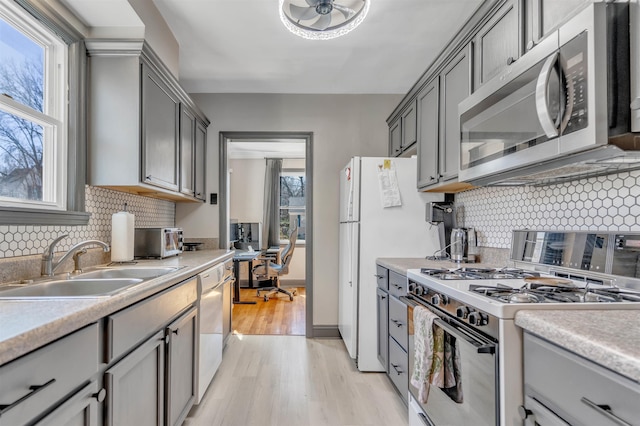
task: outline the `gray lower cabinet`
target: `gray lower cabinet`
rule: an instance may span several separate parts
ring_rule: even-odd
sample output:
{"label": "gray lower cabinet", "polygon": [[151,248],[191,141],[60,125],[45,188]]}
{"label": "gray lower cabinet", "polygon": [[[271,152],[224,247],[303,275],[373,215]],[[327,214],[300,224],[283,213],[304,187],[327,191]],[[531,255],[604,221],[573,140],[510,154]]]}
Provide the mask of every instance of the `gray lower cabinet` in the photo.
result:
{"label": "gray lower cabinet", "polygon": [[140,426],[155,426],[164,424],[165,361],[165,331],[160,330],[136,349],[112,367],[105,372],[105,385],[107,390],[106,411],[106,425],[111,426],[125,425],[126,424]]}
{"label": "gray lower cabinet", "polygon": [[39,422],[38,425],[45,426],[97,426],[102,424],[99,417],[99,406],[104,400],[106,393],[104,390],[99,390],[97,381],[95,380],[84,387]]}
{"label": "gray lower cabinet", "polygon": [[109,365],[104,375],[107,398],[105,406],[106,425],[115,426],[124,424],[141,425],[173,425],[182,423],[195,400],[197,368],[196,357],[198,340],[197,329],[197,278],[191,278],[151,297],[106,317],[106,333],[105,358]]}
{"label": "gray lower cabinet", "polygon": [[524,389],[525,399],[524,422],[526,426],[553,424],[590,425],[608,426],[637,425],[640,418],[640,384],[635,381],[525,331],[524,336]]}
{"label": "gray lower cabinet", "polygon": [[99,334],[98,325],[94,323],[0,367],[0,426],[10,426],[33,423],[64,404],[67,400],[74,398],[74,394],[94,377],[98,371],[98,350]]}
{"label": "gray lower cabinet", "polygon": [[398,298],[407,294],[407,277],[376,264],[377,290],[377,315],[378,347],[378,357],[385,367],[388,376],[404,402],[408,403],[408,357],[407,353],[408,341],[407,307]]}
{"label": "gray lower cabinet", "polygon": [[377,329],[378,333],[377,348],[377,354],[378,358],[384,367],[386,372],[389,372],[388,355],[388,321],[389,297],[387,292],[380,288],[377,288]]}
{"label": "gray lower cabinet", "polygon": [[142,63],[142,140],[143,164],[141,180],[146,183],[175,191],[179,188],[178,170],[179,152],[178,134],[179,128],[179,112],[180,102],[177,96],[173,94],[157,73],[152,70],[147,64]]}
{"label": "gray lower cabinet", "polygon": [[197,309],[193,307],[166,328],[166,335],[168,336],[166,385],[167,411],[166,409],[167,426],[181,425],[195,401],[197,388],[196,378],[197,374],[196,368],[197,364],[196,359],[198,337],[197,330]]}

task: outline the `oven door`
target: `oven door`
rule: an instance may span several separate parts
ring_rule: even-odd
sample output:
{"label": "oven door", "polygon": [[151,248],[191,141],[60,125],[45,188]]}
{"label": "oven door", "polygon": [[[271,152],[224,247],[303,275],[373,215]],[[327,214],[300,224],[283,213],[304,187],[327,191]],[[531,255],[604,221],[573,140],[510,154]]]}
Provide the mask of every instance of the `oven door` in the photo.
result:
{"label": "oven door", "polygon": [[498,344],[475,333],[466,326],[431,307],[425,305],[410,297],[401,297],[402,301],[407,304],[408,309],[409,337],[409,378],[413,375],[414,350],[413,308],[418,305],[429,309],[440,317],[434,323],[456,339],[460,354],[463,398],[461,403],[456,403],[442,390],[434,386],[431,387],[427,403],[421,403],[418,399],[418,389],[409,383],[410,394],[419,404],[431,424],[438,425],[498,425],[498,361],[497,357],[498,349]]}

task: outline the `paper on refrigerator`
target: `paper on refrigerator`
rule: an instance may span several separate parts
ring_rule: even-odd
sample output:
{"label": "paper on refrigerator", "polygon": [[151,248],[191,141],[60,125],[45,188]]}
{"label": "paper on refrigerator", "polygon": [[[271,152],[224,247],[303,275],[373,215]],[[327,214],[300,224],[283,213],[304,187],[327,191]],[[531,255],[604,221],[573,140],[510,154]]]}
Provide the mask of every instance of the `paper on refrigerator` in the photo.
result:
{"label": "paper on refrigerator", "polygon": [[385,159],[382,165],[378,165],[378,176],[381,198],[383,208],[388,208],[402,205],[395,165],[395,163],[389,159]]}

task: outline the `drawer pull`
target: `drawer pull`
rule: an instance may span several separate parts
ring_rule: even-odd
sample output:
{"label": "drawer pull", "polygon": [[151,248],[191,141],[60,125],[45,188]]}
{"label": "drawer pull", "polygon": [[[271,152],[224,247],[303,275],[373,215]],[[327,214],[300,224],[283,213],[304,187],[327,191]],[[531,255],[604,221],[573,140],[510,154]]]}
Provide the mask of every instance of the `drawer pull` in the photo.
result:
{"label": "drawer pull", "polygon": [[403,370],[399,368],[399,365],[393,364],[390,365],[394,368],[395,372],[396,370],[397,375],[401,375],[403,372]]}
{"label": "drawer pull", "polygon": [[591,401],[585,397],[581,397],[581,402],[592,408],[609,419],[618,424],[624,426],[631,426],[631,424],[627,422],[615,415],[612,411],[610,406],[605,404],[597,404]]}
{"label": "drawer pull", "polygon": [[374,278],[375,277],[379,279],[383,279],[384,277],[384,276],[376,274],[374,274]]}
{"label": "drawer pull", "polygon": [[4,405],[0,405],[0,416],[14,407],[20,404],[31,397],[52,384],[57,380],[55,378],[50,380],[42,385],[33,385],[29,387],[30,392],[25,395],[16,401],[10,404]]}
{"label": "drawer pull", "polygon": [[402,327],[403,325],[404,324],[400,321],[393,319],[390,320],[395,324],[396,324],[397,327]]}

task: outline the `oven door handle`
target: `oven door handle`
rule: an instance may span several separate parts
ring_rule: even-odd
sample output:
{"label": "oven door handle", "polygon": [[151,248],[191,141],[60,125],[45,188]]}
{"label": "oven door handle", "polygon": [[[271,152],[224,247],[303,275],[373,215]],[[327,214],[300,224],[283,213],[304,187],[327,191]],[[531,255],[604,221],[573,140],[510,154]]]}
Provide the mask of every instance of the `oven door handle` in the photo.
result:
{"label": "oven door handle", "polygon": [[435,319],[434,324],[441,328],[450,334],[459,339],[461,339],[474,346],[479,354],[495,354],[496,350],[496,345],[492,343],[488,343],[483,341],[480,341],[463,330],[457,327],[451,325],[443,320],[439,319]]}
{"label": "oven door handle", "polygon": [[[434,324],[435,324],[455,337],[463,340],[475,347],[478,354],[496,354],[496,345],[489,342],[482,341],[459,328],[451,325],[443,320],[439,318],[434,320]],[[433,312],[433,310],[425,306],[410,296],[401,296],[399,299],[409,307],[414,308],[420,306]]]}

